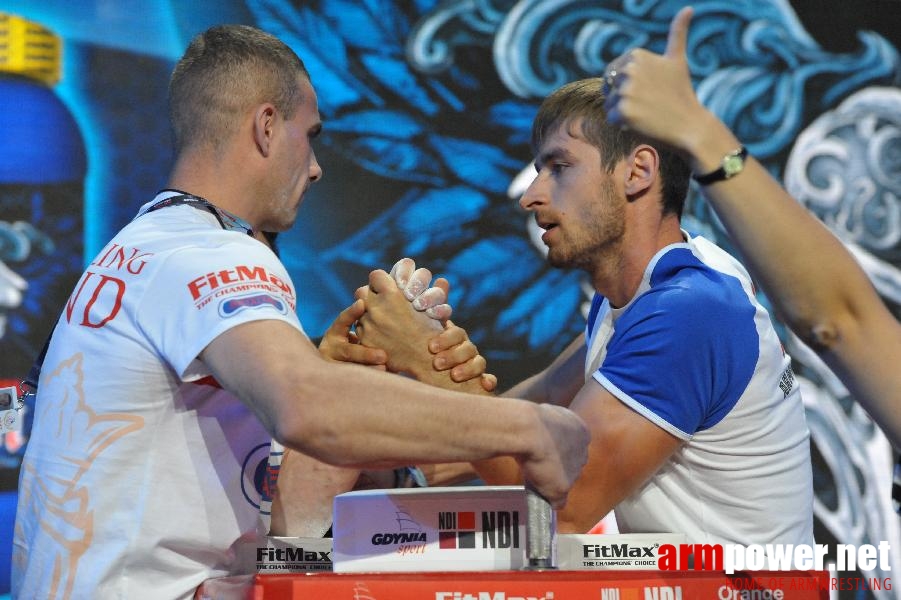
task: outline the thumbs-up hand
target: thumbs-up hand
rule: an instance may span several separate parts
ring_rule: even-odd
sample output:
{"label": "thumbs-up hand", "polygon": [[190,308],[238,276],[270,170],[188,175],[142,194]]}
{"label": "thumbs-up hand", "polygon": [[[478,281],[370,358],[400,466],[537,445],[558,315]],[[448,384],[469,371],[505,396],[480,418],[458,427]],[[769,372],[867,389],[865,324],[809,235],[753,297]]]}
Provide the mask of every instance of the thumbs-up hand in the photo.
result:
{"label": "thumbs-up hand", "polygon": [[691,139],[705,119],[707,112],[697,99],[692,86],[686,53],[689,26],[693,12],[692,7],[685,7],[678,12],[671,22],[666,49],[662,56],[644,49],[634,49],[612,61],[605,72],[605,108],[609,122],[627,127],[680,151],[684,151],[691,147]]}

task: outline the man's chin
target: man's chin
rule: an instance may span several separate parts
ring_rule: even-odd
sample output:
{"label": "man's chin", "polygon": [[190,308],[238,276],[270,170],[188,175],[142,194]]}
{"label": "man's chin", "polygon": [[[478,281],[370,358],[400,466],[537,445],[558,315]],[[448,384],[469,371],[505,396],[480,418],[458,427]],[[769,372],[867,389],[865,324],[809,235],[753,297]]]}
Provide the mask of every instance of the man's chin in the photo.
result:
{"label": "man's chin", "polygon": [[546,260],[549,265],[555,268],[562,269],[567,269],[572,267],[572,258],[552,251],[549,251],[546,257]]}
{"label": "man's chin", "polygon": [[562,270],[583,270],[590,271],[592,264],[583,257],[570,255],[562,255],[558,253],[549,252],[545,260],[551,267]]}
{"label": "man's chin", "polygon": [[261,227],[260,230],[272,233],[283,233],[293,228],[296,221],[296,213],[292,218],[275,222],[268,223]]}

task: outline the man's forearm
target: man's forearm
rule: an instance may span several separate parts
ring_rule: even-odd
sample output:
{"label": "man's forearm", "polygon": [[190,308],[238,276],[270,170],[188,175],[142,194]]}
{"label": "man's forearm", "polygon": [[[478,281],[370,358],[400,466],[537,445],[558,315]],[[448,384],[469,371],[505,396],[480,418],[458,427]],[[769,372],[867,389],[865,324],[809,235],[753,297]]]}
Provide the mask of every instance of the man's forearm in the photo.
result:
{"label": "man's forearm", "polygon": [[[828,345],[831,340],[821,339],[824,331],[848,316],[873,308],[882,302],[868,293],[871,285],[866,275],[836,236],[785,191],[755,159],[751,158],[741,173],[731,179],[706,186],[702,191],[721,219],[729,234],[741,251],[742,257],[764,290],[771,298],[781,316],[804,340],[813,345]],[[697,127],[707,133],[687,148],[697,173],[709,169],[725,154],[738,146],[738,141],[721,122],[710,115]]]}
{"label": "man's forearm", "polygon": [[[301,413],[288,412],[279,422],[288,442],[332,464],[348,466],[391,467],[410,464],[477,460],[506,453],[528,453],[532,445],[518,438],[537,427],[535,416],[526,403],[501,399],[489,400],[470,394],[457,394],[398,376],[351,365],[325,363],[294,382],[295,395],[332,396],[333,401],[314,403],[308,402]],[[308,428],[312,422],[320,425]]]}
{"label": "man's forearm", "polygon": [[424,465],[420,468],[430,486],[448,486],[468,482],[476,479],[480,476],[474,469],[472,464],[463,462],[456,462],[454,463],[448,463],[429,465]]}
{"label": "man's forearm", "polygon": [[578,335],[555,359],[546,369],[522,381],[502,394],[506,397],[520,398],[539,403],[547,403],[568,407],[572,400],[581,388],[584,382],[585,357],[586,352],[584,335]]}
{"label": "man's forearm", "polygon": [[331,525],[334,496],[351,490],[359,477],[359,470],[331,466],[294,450],[286,449],[282,458],[271,509],[270,536],[322,537]]}
{"label": "man's forearm", "polygon": [[522,485],[524,482],[523,473],[514,459],[507,457],[498,457],[496,458],[477,461],[472,463],[474,469],[481,479],[488,485]]}
{"label": "man's forearm", "polygon": [[[806,343],[811,346],[842,379],[854,396],[881,425],[895,446],[901,448],[901,412],[897,407],[901,397],[898,385],[896,357],[901,350],[901,328],[876,292],[863,269],[839,239],[782,188],[757,161],[751,159],[741,173],[731,179],[706,186],[704,193],[739,249],[744,262],[772,303],[778,316]],[[699,127],[708,133],[687,149],[698,170],[708,167],[712,156],[738,143],[727,127],[711,116],[711,121]]]}

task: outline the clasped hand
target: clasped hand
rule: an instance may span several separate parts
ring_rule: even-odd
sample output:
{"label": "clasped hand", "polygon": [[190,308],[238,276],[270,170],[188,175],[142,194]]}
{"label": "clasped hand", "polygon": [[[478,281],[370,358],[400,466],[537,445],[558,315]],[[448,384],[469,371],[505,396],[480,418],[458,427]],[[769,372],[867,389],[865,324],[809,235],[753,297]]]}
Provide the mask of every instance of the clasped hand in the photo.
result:
{"label": "clasped hand", "polygon": [[478,379],[484,391],[493,391],[498,383],[495,376],[485,373],[486,362],[465,331],[449,320],[452,310],[447,301],[449,285],[446,279],[437,278],[432,285],[432,273],[426,268],[417,268],[413,259],[405,258],[398,261],[388,274],[383,269],[370,272],[369,285],[358,288],[355,294],[356,301],[340,314],[321,342],[320,351],[328,358],[364,364],[398,373],[406,373],[424,381],[442,385],[440,374],[454,382],[460,383]]}

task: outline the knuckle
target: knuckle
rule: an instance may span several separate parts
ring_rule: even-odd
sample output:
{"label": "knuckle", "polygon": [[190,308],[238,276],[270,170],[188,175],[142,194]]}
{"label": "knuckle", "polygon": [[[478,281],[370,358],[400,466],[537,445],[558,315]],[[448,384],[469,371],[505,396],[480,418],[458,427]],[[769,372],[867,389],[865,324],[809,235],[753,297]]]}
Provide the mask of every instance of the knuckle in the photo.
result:
{"label": "knuckle", "polygon": [[455,349],[454,349],[457,357],[462,360],[473,360],[478,356],[478,352],[475,346],[469,342],[465,342],[457,346]]}
{"label": "knuckle", "polygon": [[464,341],[464,337],[461,333],[461,328],[454,326],[447,329],[443,332],[441,336],[445,342],[449,345],[454,345],[459,344]]}

